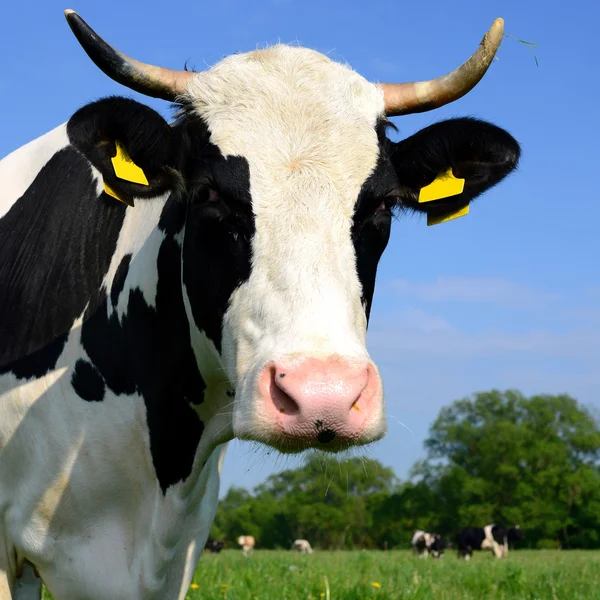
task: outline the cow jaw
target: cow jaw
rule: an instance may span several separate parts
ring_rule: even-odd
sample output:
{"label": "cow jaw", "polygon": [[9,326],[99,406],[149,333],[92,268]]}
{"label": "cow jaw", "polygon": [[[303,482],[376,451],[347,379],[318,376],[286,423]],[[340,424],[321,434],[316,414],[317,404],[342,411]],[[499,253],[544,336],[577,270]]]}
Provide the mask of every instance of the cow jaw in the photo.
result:
{"label": "cow jaw", "polygon": [[360,190],[378,162],[379,150],[376,126],[383,113],[382,92],[353,71],[311,50],[277,46],[265,50],[229,57],[208,71],[195,76],[188,87],[189,103],[207,125],[211,141],[225,157],[241,157],[247,161],[255,229],[249,278],[232,293],[223,324],[221,351],[226,374],[237,390],[233,410],[233,434],[237,437],[265,442],[283,451],[300,451],[312,446],[334,451],[382,438],[385,430],[381,378],[365,347],[366,319],[351,232],[353,215]]}

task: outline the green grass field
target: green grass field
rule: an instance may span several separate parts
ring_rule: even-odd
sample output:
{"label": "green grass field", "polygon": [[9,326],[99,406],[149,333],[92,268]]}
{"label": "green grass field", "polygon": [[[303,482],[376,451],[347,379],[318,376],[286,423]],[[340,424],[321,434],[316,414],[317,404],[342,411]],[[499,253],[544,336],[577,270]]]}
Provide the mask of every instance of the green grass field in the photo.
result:
{"label": "green grass field", "polygon": [[231,550],[215,555],[207,553],[202,556],[191,587],[186,597],[190,600],[318,600],[393,599],[466,600],[492,598],[496,600],[585,600],[600,599],[600,552],[584,551],[513,551],[507,560],[496,560],[489,553],[477,552],[471,562],[458,561],[453,553],[449,553],[441,560],[419,560],[406,551],[378,552],[374,551],[334,552],[316,552],[311,555],[300,555],[287,551],[257,551],[246,559],[240,551]]}

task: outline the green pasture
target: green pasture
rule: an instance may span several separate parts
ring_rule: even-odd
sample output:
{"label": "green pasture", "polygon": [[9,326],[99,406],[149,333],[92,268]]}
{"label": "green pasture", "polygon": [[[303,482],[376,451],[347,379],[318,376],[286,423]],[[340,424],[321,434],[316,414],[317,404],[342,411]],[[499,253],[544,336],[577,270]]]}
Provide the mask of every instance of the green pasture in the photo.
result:
{"label": "green pasture", "polygon": [[256,551],[246,559],[241,551],[229,550],[217,555],[206,553],[201,558],[191,587],[186,597],[190,600],[311,600],[400,599],[451,600],[491,599],[496,600],[585,600],[600,599],[600,551],[515,551],[505,560],[496,560],[489,553],[477,552],[471,562],[458,561],[453,552],[439,560],[414,558],[409,551],[362,551],[316,552],[311,555],[301,555],[288,551]]}

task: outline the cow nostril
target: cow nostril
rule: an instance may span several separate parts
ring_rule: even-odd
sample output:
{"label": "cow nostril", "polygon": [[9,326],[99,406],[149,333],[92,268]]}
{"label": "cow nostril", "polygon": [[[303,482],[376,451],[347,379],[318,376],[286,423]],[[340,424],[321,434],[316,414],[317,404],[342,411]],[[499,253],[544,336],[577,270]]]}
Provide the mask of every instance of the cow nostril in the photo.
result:
{"label": "cow nostril", "polygon": [[270,392],[273,403],[278,411],[282,414],[291,415],[295,415],[299,413],[300,409],[297,403],[280,385],[278,379],[282,378],[286,374],[282,373],[277,377],[276,367],[271,368],[271,381]]}

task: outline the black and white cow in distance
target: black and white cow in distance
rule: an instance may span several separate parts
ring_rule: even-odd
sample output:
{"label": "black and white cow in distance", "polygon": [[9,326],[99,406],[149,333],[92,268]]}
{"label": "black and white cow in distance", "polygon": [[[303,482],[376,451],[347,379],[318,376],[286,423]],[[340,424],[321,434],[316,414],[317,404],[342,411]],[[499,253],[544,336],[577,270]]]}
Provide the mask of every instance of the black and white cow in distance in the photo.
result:
{"label": "black and white cow in distance", "polygon": [[[397,144],[386,138],[387,117],[435,108],[463,96],[481,79],[503,37],[502,20],[497,20],[467,63],[438,81],[374,85],[347,67],[311,50],[281,45],[226,58],[206,72],[177,72],[136,62],[107,45],[72,10],[67,12],[68,23],[92,60],[113,79],[137,91],[176,102],[178,115],[171,125],[149,107],[115,96],[83,106],[69,121],[0,161],[0,585],[0,598],[40,598],[39,574],[57,600],[183,599],[216,511],[220,470],[226,442],[236,437],[263,443],[287,453],[313,448],[335,451],[375,441],[385,434],[381,378],[364,345],[378,261],[388,242],[393,212],[413,210],[440,216],[457,210],[511,173],[521,153],[517,142],[504,130],[476,119],[454,119],[432,125]],[[462,194],[419,204],[419,190],[450,169],[466,181]],[[146,179],[138,182],[117,174],[111,160],[121,146]]]}
{"label": "black and white cow in distance", "polygon": [[213,553],[220,553],[222,549],[223,549],[225,544],[222,540],[210,540],[210,539],[206,542],[205,546],[205,550],[208,550]]}
{"label": "black and white cow in distance", "polygon": [[252,552],[256,546],[256,542],[254,536],[248,535],[243,536],[239,536],[237,540],[239,546],[242,548],[244,556],[249,556]]}
{"label": "black and white cow in distance", "polygon": [[491,550],[496,558],[508,557],[509,543],[514,543],[523,539],[522,531],[518,525],[508,529],[499,524],[491,524],[482,528],[470,527],[464,528],[458,532],[457,537],[458,554],[460,558],[470,559],[474,550]]}
{"label": "black and white cow in distance", "polygon": [[298,539],[293,542],[291,550],[302,553],[311,554],[313,553],[312,548],[308,540],[302,539]]}
{"label": "black and white cow in distance", "polygon": [[457,534],[458,557],[469,561],[474,550],[483,550],[488,549],[492,551],[496,558],[501,558],[503,550],[505,531],[503,527],[495,524],[491,524],[482,528],[476,527],[467,527],[460,530]]}
{"label": "black and white cow in distance", "polygon": [[439,558],[443,557],[446,544],[445,542],[439,534],[426,532],[422,530],[416,530],[411,539],[411,546],[416,555],[422,558],[428,558],[429,554],[435,558]]}

